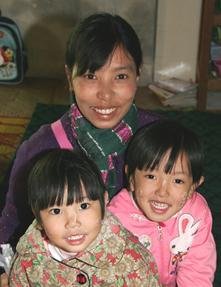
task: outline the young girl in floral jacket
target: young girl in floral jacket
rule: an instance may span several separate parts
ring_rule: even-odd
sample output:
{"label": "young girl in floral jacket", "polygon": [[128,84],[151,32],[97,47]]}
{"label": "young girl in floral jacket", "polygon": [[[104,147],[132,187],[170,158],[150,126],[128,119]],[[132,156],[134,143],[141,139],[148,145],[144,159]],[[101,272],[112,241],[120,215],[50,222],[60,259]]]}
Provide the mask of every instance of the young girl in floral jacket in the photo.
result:
{"label": "young girl in floral jacket", "polygon": [[153,258],[144,246],[130,232],[126,230],[110,212],[105,212],[105,206],[107,194],[98,168],[91,160],[81,153],[68,150],[55,149],[45,153],[38,158],[31,170],[28,181],[29,201],[36,219],[35,219],[17,245],[16,252],[9,277],[10,286],[121,286],[159,286],[157,268]]}

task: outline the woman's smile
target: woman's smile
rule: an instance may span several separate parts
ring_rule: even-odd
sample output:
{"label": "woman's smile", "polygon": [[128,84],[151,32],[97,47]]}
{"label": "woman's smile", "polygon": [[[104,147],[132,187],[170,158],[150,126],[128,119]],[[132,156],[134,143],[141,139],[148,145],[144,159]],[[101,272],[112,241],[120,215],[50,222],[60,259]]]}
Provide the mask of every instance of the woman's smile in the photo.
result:
{"label": "woman's smile", "polygon": [[100,108],[92,107],[92,109],[96,112],[101,115],[108,116],[112,114],[116,109],[117,108]]}
{"label": "woman's smile", "polygon": [[98,128],[107,129],[115,127],[123,118],[129,110],[133,102],[137,88],[138,77],[136,71],[136,67],[132,58],[124,51],[122,47],[115,48],[113,55],[108,60],[106,64],[101,68],[93,73],[93,76],[87,74],[73,78],[72,83],[76,101],[79,109],[85,118],[93,125]]}
{"label": "woman's smile", "polygon": [[114,119],[116,115],[117,111],[117,110],[116,106],[115,108],[111,107],[113,108],[102,108],[92,107],[92,110],[94,114],[94,119],[97,118],[97,121],[101,120],[106,121],[110,121]]}

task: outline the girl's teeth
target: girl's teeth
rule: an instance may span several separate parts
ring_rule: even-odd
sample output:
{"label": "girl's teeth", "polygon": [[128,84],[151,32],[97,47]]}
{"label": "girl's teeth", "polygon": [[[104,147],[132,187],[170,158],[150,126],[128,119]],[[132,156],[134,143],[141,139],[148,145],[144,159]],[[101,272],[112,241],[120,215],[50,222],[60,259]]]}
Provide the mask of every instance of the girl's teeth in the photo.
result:
{"label": "girl's teeth", "polygon": [[94,110],[99,113],[102,114],[107,115],[112,113],[115,109],[116,108],[104,109],[99,109],[95,108]]}
{"label": "girl's teeth", "polygon": [[74,235],[76,236],[72,236],[68,237],[68,240],[78,240],[84,237],[82,236],[84,235]]}
{"label": "girl's teeth", "polygon": [[165,203],[162,203],[154,201],[153,200],[152,204],[155,208],[159,209],[163,209],[161,210],[166,209],[167,209],[169,205]]}

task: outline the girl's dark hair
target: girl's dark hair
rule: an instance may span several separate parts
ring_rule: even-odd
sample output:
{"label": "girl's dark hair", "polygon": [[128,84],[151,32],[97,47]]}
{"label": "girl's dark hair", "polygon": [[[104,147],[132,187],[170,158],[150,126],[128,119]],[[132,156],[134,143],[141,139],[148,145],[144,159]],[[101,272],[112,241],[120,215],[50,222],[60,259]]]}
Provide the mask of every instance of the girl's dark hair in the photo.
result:
{"label": "girl's dark hair", "polygon": [[54,205],[62,205],[65,191],[67,188],[67,205],[70,205],[74,202],[81,202],[83,199],[83,188],[85,189],[87,197],[91,200],[99,200],[101,206],[102,216],[104,216],[105,208],[104,194],[105,188],[100,171],[94,162],[91,160],[84,154],[79,151],[75,152],[69,150],[55,149],[42,154],[35,163],[30,172],[28,180],[28,193],[29,203],[38,222],[41,222],[40,217],[40,211]]}
{"label": "girl's dark hair", "polygon": [[142,63],[142,53],[139,39],[136,33],[129,23],[119,16],[106,13],[97,13],[99,14],[94,14],[84,19],[72,32],[67,43],[66,58],[66,64],[71,72],[75,64],[77,69],[76,75],[78,76],[83,74],[88,70],[93,73],[104,65],[117,47],[122,47],[131,56],[135,63],[138,76],[140,72],[139,70]]}
{"label": "girl's dark hair", "polygon": [[142,128],[134,135],[128,147],[126,154],[126,165],[128,166],[127,175],[127,181],[129,186],[129,179],[134,174],[136,169],[140,170],[144,170],[148,169],[153,170],[159,166],[163,158],[168,151],[170,151],[169,159],[165,167],[165,172],[170,173],[179,155],[186,155],[189,167],[189,171],[193,179],[193,183],[198,183],[203,172],[203,154],[201,145],[198,138],[194,132],[186,128],[176,121],[164,119],[166,120],[160,120]]}

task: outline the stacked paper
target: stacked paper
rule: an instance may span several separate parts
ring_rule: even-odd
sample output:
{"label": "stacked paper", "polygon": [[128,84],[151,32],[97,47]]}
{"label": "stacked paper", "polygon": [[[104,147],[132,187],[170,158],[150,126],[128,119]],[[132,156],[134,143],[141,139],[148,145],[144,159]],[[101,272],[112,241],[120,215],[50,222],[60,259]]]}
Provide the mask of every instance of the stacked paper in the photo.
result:
{"label": "stacked paper", "polygon": [[196,102],[196,100],[197,84],[190,81],[186,81],[181,79],[175,78],[170,78],[168,79],[160,80],[149,85],[149,89],[157,96],[161,103],[165,106],[177,107],[177,108],[181,107],[183,108],[196,107],[197,100]]}

